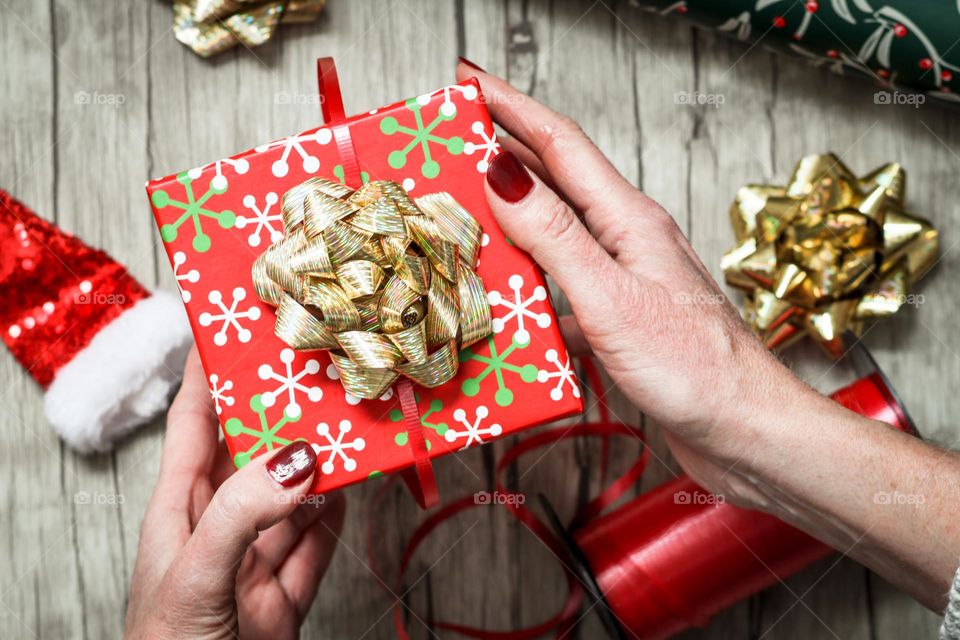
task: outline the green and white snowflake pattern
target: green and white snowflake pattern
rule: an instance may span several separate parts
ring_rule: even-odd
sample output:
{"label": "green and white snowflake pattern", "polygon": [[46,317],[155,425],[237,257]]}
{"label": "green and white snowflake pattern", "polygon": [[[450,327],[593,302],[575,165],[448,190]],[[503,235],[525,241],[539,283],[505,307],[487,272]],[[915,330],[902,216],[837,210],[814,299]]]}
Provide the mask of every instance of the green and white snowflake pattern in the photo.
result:
{"label": "green and white snowflake pattern", "polygon": [[266,415],[268,407],[264,403],[261,395],[257,394],[250,399],[250,407],[257,416],[259,424],[255,427],[248,427],[239,418],[233,417],[227,420],[224,426],[227,434],[232,437],[237,437],[241,435],[249,435],[258,439],[248,449],[235,453],[234,462],[239,469],[244,466],[262,449],[269,451],[289,444],[293,441],[278,434],[288,424],[297,422],[301,416],[291,412],[289,406],[284,411],[281,418],[271,425]]}
{"label": "green and white snowflake pattern", "polygon": [[504,407],[511,405],[514,399],[514,393],[507,385],[505,374],[515,374],[523,383],[532,383],[537,381],[538,369],[534,364],[516,365],[507,360],[517,351],[527,348],[531,342],[520,342],[515,334],[510,345],[499,354],[493,336],[487,339],[489,355],[482,355],[474,351],[472,347],[464,348],[459,355],[460,362],[478,361],[487,365],[485,369],[476,377],[465,379],[461,386],[462,392],[469,397],[473,397],[479,394],[484,380],[493,375],[497,385],[497,390],[494,395],[494,400],[499,406]]}
{"label": "green and white snowflake pattern", "polygon": [[436,117],[428,124],[424,124],[422,109],[425,104],[429,104],[429,95],[424,102],[422,98],[414,98],[407,101],[406,106],[413,114],[415,126],[411,127],[400,124],[395,116],[386,116],[380,123],[381,132],[389,136],[400,134],[410,136],[410,141],[405,147],[390,152],[388,159],[389,166],[395,169],[402,169],[407,163],[408,157],[419,146],[422,150],[424,161],[420,169],[423,176],[429,179],[436,178],[440,172],[440,165],[433,156],[431,145],[436,145],[453,155],[464,153],[465,143],[462,137],[456,136],[446,138],[435,135],[434,130],[443,122],[456,118],[456,110],[448,110],[440,109]]}
{"label": "green and white snowflake pattern", "polygon": [[184,186],[186,202],[174,199],[163,189],[152,192],[151,201],[158,211],[169,206],[184,211],[174,222],[163,224],[160,230],[162,239],[166,242],[171,242],[177,238],[181,227],[189,220],[193,222],[194,236],[191,247],[199,253],[204,253],[210,249],[212,242],[210,237],[204,230],[202,222],[206,218],[215,219],[221,228],[230,229],[236,224],[236,214],[230,210],[216,211],[205,206],[213,196],[225,193],[227,189],[227,184],[212,181],[206,192],[197,199],[193,189],[194,178],[189,171],[177,175],[177,181]]}

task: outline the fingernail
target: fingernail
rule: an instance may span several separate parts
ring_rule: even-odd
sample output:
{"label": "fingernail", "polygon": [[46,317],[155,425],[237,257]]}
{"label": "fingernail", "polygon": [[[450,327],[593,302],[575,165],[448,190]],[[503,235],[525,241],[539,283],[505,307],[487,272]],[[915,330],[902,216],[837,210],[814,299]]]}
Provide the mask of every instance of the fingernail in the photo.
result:
{"label": "fingernail", "polygon": [[508,151],[502,151],[492,161],[486,174],[487,181],[498,196],[511,203],[515,203],[521,200],[530,192],[534,183],[527,170],[514,154]]}
{"label": "fingernail", "polygon": [[486,73],[485,69],[476,64],[469,60],[461,56],[458,56],[458,60],[462,63],[476,70],[481,72]]}
{"label": "fingernail", "polygon": [[267,472],[273,480],[285,487],[290,487],[300,484],[313,473],[317,463],[317,457],[311,445],[303,441],[296,441],[286,446],[275,454],[266,464]]}

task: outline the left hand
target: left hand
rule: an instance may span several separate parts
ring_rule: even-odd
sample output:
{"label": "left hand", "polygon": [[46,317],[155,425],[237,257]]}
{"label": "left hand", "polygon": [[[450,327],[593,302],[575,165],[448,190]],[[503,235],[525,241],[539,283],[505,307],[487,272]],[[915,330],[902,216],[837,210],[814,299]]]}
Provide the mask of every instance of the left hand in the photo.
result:
{"label": "left hand", "polygon": [[126,625],[127,638],[296,638],[313,601],[320,581],[331,560],[343,521],[345,504],[341,494],[308,497],[317,458],[311,449],[296,442],[271,455],[261,455],[236,473],[227,450],[219,440],[217,421],[195,347],[188,358],[182,386],[170,410],[159,479],[143,520],[137,561],[131,585]]}

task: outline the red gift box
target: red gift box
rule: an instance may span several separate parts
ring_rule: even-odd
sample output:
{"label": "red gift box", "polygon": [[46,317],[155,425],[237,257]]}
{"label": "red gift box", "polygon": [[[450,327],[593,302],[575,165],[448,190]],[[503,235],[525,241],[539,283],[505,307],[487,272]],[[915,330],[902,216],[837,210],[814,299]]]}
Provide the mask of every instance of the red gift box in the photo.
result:
{"label": "red gift box", "polygon": [[[582,411],[581,396],[541,272],[528,255],[510,244],[492,217],[484,193],[484,174],[499,146],[476,79],[471,80],[263,145],[235,156],[148,183],[147,191],[194,332],[228,447],[237,465],[300,438],[312,443],[319,456],[319,473],[314,489],[323,492],[377,475],[410,468],[415,463],[398,398],[393,388],[376,400],[361,400],[345,392],[325,351],[296,352],[274,334],[275,308],[256,299],[250,270],[257,257],[283,235],[279,206],[285,192],[313,176],[349,183],[351,177],[399,182],[414,197],[445,190],[479,221],[484,233],[476,273],[482,278],[492,310],[494,333],[461,351],[458,375],[439,388],[415,390],[421,423],[431,459]],[[341,104],[328,88],[323,102],[326,115]],[[344,156],[343,130],[348,130],[353,152]]]}

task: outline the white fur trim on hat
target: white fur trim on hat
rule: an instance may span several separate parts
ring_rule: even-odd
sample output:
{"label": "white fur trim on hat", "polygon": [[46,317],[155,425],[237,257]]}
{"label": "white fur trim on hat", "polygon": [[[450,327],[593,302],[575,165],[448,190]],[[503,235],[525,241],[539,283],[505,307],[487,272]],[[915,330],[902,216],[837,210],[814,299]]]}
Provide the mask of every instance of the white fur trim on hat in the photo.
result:
{"label": "white fur trim on hat", "polygon": [[79,452],[106,451],[117,440],[168,407],[170,393],[179,383],[192,336],[181,301],[170,293],[156,292],[127,309],[98,332],[86,347],[57,372],[45,395],[44,406],[47,417],[60,436]]}

